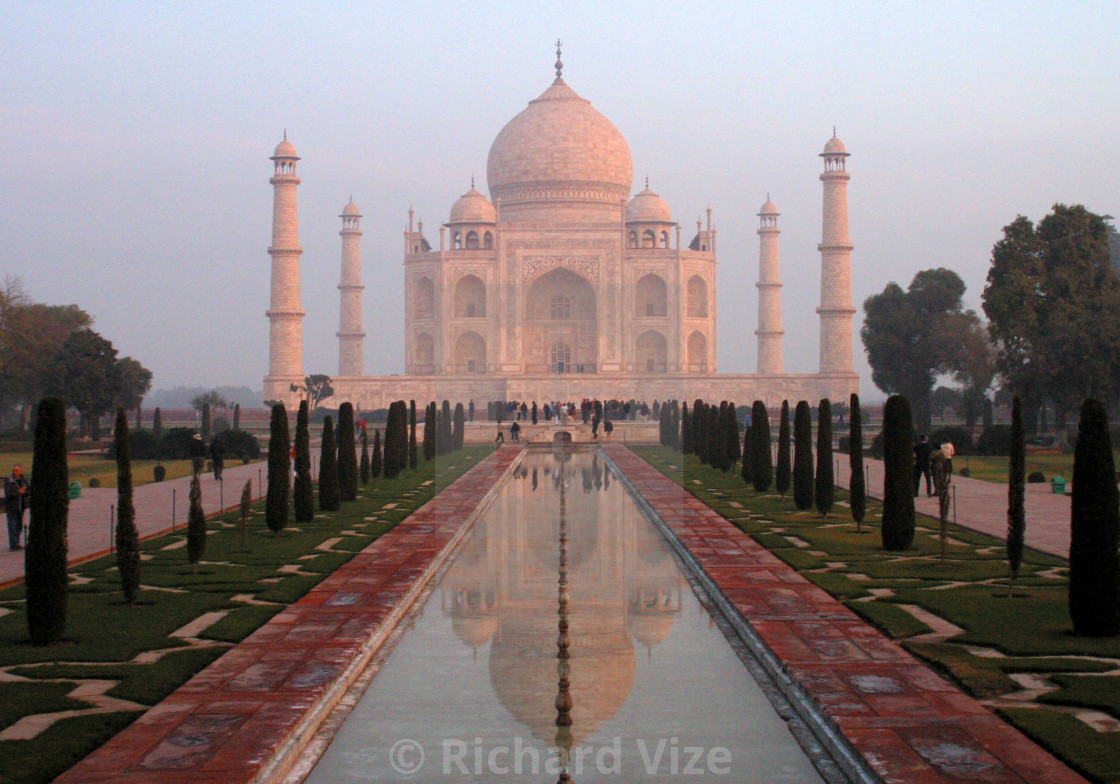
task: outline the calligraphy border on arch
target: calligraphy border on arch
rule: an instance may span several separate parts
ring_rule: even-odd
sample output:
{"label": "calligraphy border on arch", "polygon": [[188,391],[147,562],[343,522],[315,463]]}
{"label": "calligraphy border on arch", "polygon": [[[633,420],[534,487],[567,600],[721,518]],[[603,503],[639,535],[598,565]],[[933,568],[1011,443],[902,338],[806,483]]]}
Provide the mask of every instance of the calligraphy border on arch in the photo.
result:
{"label": "calligraphy border on arch", "polygon": [[586,277],[593,281],[597,282],[599,277],[599,270],[598,257],[594,255],[536,255],[522,257],[522,276],[525,281],[531,280],[556,267],[563,267]]}

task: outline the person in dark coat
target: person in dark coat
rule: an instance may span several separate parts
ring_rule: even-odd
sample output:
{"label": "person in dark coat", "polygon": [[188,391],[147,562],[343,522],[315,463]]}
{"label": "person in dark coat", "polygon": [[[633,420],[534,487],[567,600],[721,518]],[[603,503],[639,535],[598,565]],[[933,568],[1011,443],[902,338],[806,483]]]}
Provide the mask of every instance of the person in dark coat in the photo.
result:
{"label": "person in dark coat", "polygon": [[207,452],[206,445],[200,434],[196,433],[191,440],[189,450],[189,455],[192,465],[192,473],[196,476],[200,475],[204,467],[205,458]]}
{"label": "person in dark coat", "polygon": [[14,551],[22,549],[20,542],[23,526],[23,512],[28,508],[30,499],[30,486],[19,465],[14,465],[11,474],[6,478],[4,491],[9,543],[9,548]]}
{"label": "person in dark coat", "polygon": [[224,467],[224,462],[225,448],[216,436],[210,441],[209,451],[215,480],[221,480]]}
{"label": "person in dark coat", "polygon": [[921,479],[924,475],[927,489],[927,497],[932,496],[931,456],[934,449],[924,434],[919,437],[919,441],[914,447],[914,461],[913,474],[914,496],[918,498]]}

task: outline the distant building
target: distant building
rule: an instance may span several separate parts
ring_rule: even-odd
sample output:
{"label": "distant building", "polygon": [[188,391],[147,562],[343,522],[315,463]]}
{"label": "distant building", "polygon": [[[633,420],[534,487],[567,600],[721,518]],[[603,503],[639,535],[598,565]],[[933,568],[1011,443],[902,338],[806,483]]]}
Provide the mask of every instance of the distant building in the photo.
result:
{"label": "distant building", "polygon": [[[334,380],[335,402],[350,401],[368,411],[400,398],[466,400],[655,399],[764,400],[769,406],[788,400],[846,399],[859,385],[854,371],[847,199],[846,149],[834,134],[824,148],[824,186],[820,322],[820,373],[783,373],[777,209],[768,198],[759,212],[760,258],[757,374],[717,374],[716,270],[717,236],[710,207],[687,244],[668,204],[646,184],[632,199],[633,167],[629,146],[615,125],[565,83],[557,49],[556,80],[500,131],[490,149],[487,168],[488,197],[473,187],[455,202],[436,239],[427,237],[410,209],[404,239],[405,291],[405,376],[363,376],[359,210],[352,202],[343,209],[339,376]],[[296,152],[286,137],[275,150],[274,195],[270,359],[265,398],[294,401],[291,385],[303,380],[298,238]]]}

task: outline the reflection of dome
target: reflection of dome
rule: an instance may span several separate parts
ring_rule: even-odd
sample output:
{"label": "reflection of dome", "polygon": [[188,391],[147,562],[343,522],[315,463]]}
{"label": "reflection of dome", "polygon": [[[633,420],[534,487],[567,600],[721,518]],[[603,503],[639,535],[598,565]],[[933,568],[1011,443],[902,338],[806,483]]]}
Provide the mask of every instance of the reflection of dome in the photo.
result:
{"label": "reflection of dome", "polygon": [[616,126],[558,77],[550,87],[505,126],[496,137],[489,152],[487,174],[492,200],[502,199],[503,207],[509,202],[560,201],[596,201],[617,204],[628,197],[632,184],[632,161],[629,146]]}
{"label": "reflection of dome", "polygon": [[626,217],[627,222],[657,222],[672,223],[670,208],[663,198],[650,190],[647,183],[646,188],[634,197],[627,206]]}
{"label": "reflection of dome", "polygon": [[652,613],[632,613],[628,619],[628,626],[632,635],[646,648],[651,648],[664,641],[671,633],[675,620],[674,614],[666,612],[656,612]]}
{"label": "reflection of dome", "polygon": [[494,207],[486,197],[475,189],[472,184],[472,189],[459,198],[452,207],[449,220],[449,224],[466,223],[496,223],[496,212]]}
{"label": "reflection of dome", "polygon": [[493,637],[497,627],[497,618],[493,615],[481,615],[469,616],[454,614],[452,618],[452,627],[455,634],[464,644],[473,649],[481,647]]}
{"label": "reflection of dome", "polygon": [[[542,613],[519,621],[519,628],[511,629],[506,621],[491,645],[489,660],[490,679],[496,695],[509,712],[541,742],[553,746],[557,735],[555,700],[559,688],[556,653],[556,615]],[[572,745],[585,741],[605,722],[611,719],[624,704],[632,688],[635,669],[634,649],[629,635],[620,630],[580,630],[574,619],[571,633],[570,692],[573,703]]]}

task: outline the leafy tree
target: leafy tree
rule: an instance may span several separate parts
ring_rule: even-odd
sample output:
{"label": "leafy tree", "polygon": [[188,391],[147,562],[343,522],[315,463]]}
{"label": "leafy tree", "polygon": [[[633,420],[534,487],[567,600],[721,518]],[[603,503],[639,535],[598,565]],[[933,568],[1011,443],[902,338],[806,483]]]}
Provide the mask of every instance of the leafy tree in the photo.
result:
{"label": "leafy tree", "polygon": [[324,374],[314,374],[305,377],[304,382],[300,384],[294,383],[290,385],[290,391],[299,393],[303,399],[307,400],[309,407],[309,412],[313,412],[323,400],[333,396],[334,392],[331,378]]}
{"label": "leafy tree", "polygon": [[301,400],[297,415],[294,450],[294,481],[293,496],[294,518],[297,523],[307,523],[314,519],[314,495],[311,466],[309,423],[309,408],[306,400]]}
{"label": "leafy tree", "polygon": [[200,432],[204,440],[209,440],[212,432],[212,413],[210,404],[207,402],[202,404],[201,414]]}
{"label": "leafy tree", "polygon": [[1026,520],[1025,515],[1025,442],[1023,428],[1021,399],[1016,395],[1013,400],[1012,411],[1009,466],[1007,554],[1009,566],[1009,596],[1012,595],[1013,584],[1018,575],[1023,556]]}
{"label": "leafy tree", "polygon": [[1120,386],[1120,279],[1110,264],[1108,234],[1104,219],[1080,206],[1054,205],[1052,212],[1035,225],[1022,215],[1003,229],[1004,235],[992,250],[992,262],[982,299],[991,337],[998,347],[998,366],[1013,391],[1022,396],[1024,409],[1032,411],[1047,398],[1055,403],[1060,419],[1086,397],[1114,400]]}
{"label": "leafy tree", "polygon": [[815,503],[818,513],[824,516],[828,516],[834,501],[834,477],[832,451],[832,424],[831,405],[829,399],[820,399],[818,411],[817,447],[817,462],[815,482]]}
{"label": "leafy tree", "polygon": [[797,508],[803,510],[809,509],[813,506],[814,498],[813,467],[812,436],[811,414],[809,404],[805,401],[799,401],[795,409],[794,420],[794,453],[793,476],[794,501]]}
{"label": "leafy tree", "polygon": [[418,445],[416,433],[416,407],[415,400],[410,400],[409,405],[409,430],[408,453],[408,463],[410,469],[415,469],[418,464]]}
{"label": "leafy tree", "polygon": [[197,565],[205,551],[206,545],[206,523],[201,498],[201,489],[199,476],[197,474],[192,477],[189,493],[189,504],[187,534],[187,550],[188,562],[194,567],[193,571],[197,574]]}
{"label": "leafy tree", "polygon": [[381,434],[381,430],[374,430],[374,442],[370,459],[370,472],[371,478],[375,479],[381,476],[383,472],[383,460]]}
{"label": "leafy tree", "polygon": [[323,511],[336,511],[340,509],[340,490],[338,466],[338,454],[335,436],[333,418],[328,414],[324,420],[322,430],[318,488],[319,498],[319,508]]}
{"label": "leafy tree", "polygon": [[1069,609],[1075,633],[1095,637],[1111,636],[1120,633],[1120,510],[1113,455],[1106,410],[1100,401],[1089,398],[1082,404],[1074,459],[1071,513],[1071,539],[1069,555]]}
{"label": "leafy tree", "polygon": [[359,476],[362,487],[368,485],[371,477],[369,447],[367,432],[364,427],[361,431],[361,450],[359,466]]}
{"label": "leafy tree", "polygon": [[863,455],[862,413],[858,394],[852,393],[850,397],[849,432],[849,465],[850,469],[849,492],[849,499],[851,515],[857,524],[857,532],[861,532],[861,525],[866,513],[866,492]]}
{"label": "leafy tree", "polygon": [[752,444],[753,454],[750,458],[754,464],[752,472],[752,478],[754,489],[758,492],[765,492],[770,488],[773,478],[773,467],[771,453],[771,438],[768,412],[764,403],[760,399],[753,402],[752,413]]}
{"label": "leafy tree", "polygon": [[283,403],[277,403],[272,406],[268,455],[268,480],[266,500],[266,524],[275,536],[287,526],[289,510],[289,492],[290,444],[287,414]]}
{"label": "leafy tree", "polygon": [[129,606],[134,606],[139,590],[140,562],[139,542],[135,519],[128,424],[125,408],[117,408],[114,436],[116,451],[117,477],[117,525],[115,538],[117,563],[125,603]]}
{"label": "leafy tree", "polygon": [[885,473],[881,534],[883,546],[886,550],[898,551],[910,548],[914,537],[915,520],[912,467],[913,455],[913,425],[909,401],[903,395],[892,395],[888,399],[884,409],[883,432],[884,465]]}
{"label": "leafy tree", "polygon": [[893,281],[879,294],[869,297],[864,303],[865,319],[861,333],[875,385],[886,393],[906,395],[914,407],[920,428],[927,433],[931,428],[930,400],[936,378],[941,374],[961,371],[967,359],[967,347],[971,342],[961,338],[971,334],[976,341],[984,338],[978,316],[973,311],[963,309],[962,300],[966,286],[956,273],[947,268],[918,271],[905,292]]}
{"label": "leafy tree", "polygon": [[958,390],[943,385],[935,388],[930,397],[931,414],[939,418],[944,418],[946,410],[960,411],[963,403],[963,394]]}
{"label": "leafy tree", "polygon": [[210,390],[191,397],[190,402],[191,407],[196,411],[203,412],[208,405],[210,409],[229,409],[229,402],[216,390]]}
{"label": "leafy tree", "polygon": [[347,502],[357,500],[358,472],[357,458],[354,437],[354,412],[352,403],[346,402],[339,407],[339,425],[337,434],[338,448],[338,476],[340,500]]}
{"label": "leafy tree", "polygon": [[67,576],[68,472],[66,456],[66,424],[64,403],[56,397],[46,397],[39,403],[35,423],[32,475],[34,484],[30,502],[30,523],[25,556],[25,586],[27,618],[30,637],[33,644],[39,646],[54,644],[61,640],[66,627],[67,605]]}
{"label": "leafy tree", "polygon": [[783,400],[781,408],[778,442],[777,461],[775,480],[775,488],[784,498],[790,487],[792,470],[791,463],[790,440],[790,421],[788,400]]}

